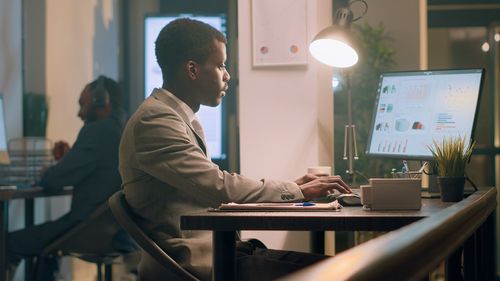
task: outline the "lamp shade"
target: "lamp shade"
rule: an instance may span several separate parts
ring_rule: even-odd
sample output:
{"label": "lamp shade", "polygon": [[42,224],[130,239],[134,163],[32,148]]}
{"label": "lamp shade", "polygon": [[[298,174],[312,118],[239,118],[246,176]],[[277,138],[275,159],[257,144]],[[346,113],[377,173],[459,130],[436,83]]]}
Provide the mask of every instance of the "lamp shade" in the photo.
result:
{"label": "lamp shade", "polygon": [[349,31],[349,27],[352,20],[352,12],[348,9],[342,8],[337,11],[334,24],[324,29],[317,34],[309,46],[309,50],[314,58],[323,63],[330,66],[342,68],[349,67],[357,63],[359,57],[356,50],[354,48],[354,40]]}

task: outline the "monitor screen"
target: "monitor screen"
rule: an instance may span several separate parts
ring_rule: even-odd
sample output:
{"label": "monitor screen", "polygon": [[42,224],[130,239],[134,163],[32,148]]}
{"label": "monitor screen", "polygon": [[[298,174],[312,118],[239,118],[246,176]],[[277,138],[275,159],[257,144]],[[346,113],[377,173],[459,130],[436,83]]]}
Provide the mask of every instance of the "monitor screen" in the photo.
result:
{"label": "monitor screen", "polygon": [[466,146],[470,142],[473,136],[475,121],[484,73],[484,69],[467,69],[463,70],[444,70],[384,73],[380,76],[377,94],[366,152],[367,156],[423,160],[432,160],[432,155],[428,147],[435,140],[439,143],[443,138],[459,136],[466,138]]}
{"label": "monitor screen", "polygon": [[[145,42],[144,47],[145,67],[145,88],[144,97],[147,98],[151,93],[154,88],[161,87],[163,82],[161,70],[156,60],[155,51],[155,41],[162,28],[171,21],[177,18],[184,18],[186,17],[204,22],[226,34],[226,19],[225,15],[214,15],[208,16],[202,15],[181,14],[177,15],[161,15],[149,16],[145,18]],[[199,110],[196,114],[202,123],[209,152],[211,157],[215,159],[224,159],[225,155],[222,148],[222,105],[215,107],[201,106]]]}
{"label": "monitor screen", "polygon": [[4,110],[4,100],[2,95],[0,95],[0,164],[10,164],[10,161],[8,153],[8,149],[6,131],[5,113]]}

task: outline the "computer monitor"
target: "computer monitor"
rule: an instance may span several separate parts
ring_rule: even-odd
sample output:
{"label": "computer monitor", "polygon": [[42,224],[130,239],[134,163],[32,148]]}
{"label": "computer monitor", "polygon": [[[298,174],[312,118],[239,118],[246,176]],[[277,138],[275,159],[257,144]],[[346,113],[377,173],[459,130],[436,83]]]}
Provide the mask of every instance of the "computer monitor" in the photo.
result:
{"label": "computer monitor", "polygon": [[[154,88],[161,87],[163,80],[161,70],[156,60],[154,45],[156,38],[163,27],[171,21],[178,18],[189,18],[205,22],[225,34],[226,34],[226,17],[224,14],[210,15],[175,14],[177,15],[154,15],[145,17],[145,42],[144,46],[145,68],[145,82],[144,97],[147,98],[151,93]],[[225,154],[223,150],[222,110],[223,104],[216,107],[201,106],[197,114],[203,126],[208,149],[213,159],[225,159]]]}
{"label": "computer monitor", "polygon": [[10,164],[10,160],[8,152],[8,139],[6,133],[5,111],[4,110],[4,99],[2,95],[0,95],[0,164],[4,164],[5,165]]}
{"label": "computer monitor", "polygon": [[413,160],[432,160],[432,155],[428,147],[435,139],[438,143],[445,138],[458,136],[466,138],[466,146],[472,141],[484,74],[484,69],[463,69],[461,70],[440,70],[384,73],[380,75],[378,89],[366,151],[367,156],[384,157]]}

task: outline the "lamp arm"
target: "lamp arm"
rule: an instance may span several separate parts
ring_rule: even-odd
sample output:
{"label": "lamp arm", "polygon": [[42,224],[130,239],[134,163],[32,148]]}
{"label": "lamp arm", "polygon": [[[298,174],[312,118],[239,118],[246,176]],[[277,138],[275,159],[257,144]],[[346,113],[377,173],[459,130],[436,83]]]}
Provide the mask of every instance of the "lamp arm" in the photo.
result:
{"label": "lamp arm", "polygon": [[358,151],[357,147],[356,134],[356,127],[353,123],[351,126],[352,126],[353,146],[354,144],[354,159],[357,160],[359,159]]}
{"label": "lamp arm", "polygon": [[352,22],[354,22],[360,19],[365,16],[368,10],[368,5],[366,1],[364,0],[351,0],[348,2],[349,10],[351,6],[351,5],[355,3],[360,2],[363,4],[365,9],[361,15],[357,17],[352,19]]}
{"label": "lamp arm", "polygon": [[344,136],[344,145],[343,149],[344,147],[343,156],[343,160],[347,160],[348,159],[347,154],[348,137],[349,127],[349,125],[345,125]]}

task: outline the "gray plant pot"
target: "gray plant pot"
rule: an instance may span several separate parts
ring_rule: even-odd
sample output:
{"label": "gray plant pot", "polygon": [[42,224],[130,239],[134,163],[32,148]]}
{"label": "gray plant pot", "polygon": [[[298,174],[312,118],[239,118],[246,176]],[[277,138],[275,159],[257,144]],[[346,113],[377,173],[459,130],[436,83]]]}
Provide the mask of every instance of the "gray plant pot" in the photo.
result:
{"label": "gray plant pot", "polygon": [[462,200],[464,192],[465,177],[438,177],[437,180],[441,195],[441,201],[446,202],[457,202]]}

